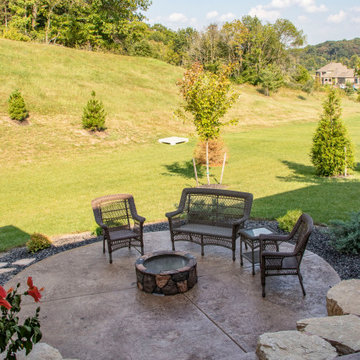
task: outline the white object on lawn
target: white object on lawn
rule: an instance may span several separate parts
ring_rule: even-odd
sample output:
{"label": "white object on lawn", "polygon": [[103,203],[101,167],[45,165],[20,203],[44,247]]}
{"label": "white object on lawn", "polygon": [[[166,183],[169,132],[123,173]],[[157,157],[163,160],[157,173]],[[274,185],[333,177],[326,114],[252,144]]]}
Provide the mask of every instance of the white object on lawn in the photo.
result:
{"label": "white object on lawn", "polygon": [[182,143],[184,143],[188,142],[188,138],[176,137],[170,137],[166,138],[160,139],[158,140],[160,143],[171,144],[169,145],[174,145]]}

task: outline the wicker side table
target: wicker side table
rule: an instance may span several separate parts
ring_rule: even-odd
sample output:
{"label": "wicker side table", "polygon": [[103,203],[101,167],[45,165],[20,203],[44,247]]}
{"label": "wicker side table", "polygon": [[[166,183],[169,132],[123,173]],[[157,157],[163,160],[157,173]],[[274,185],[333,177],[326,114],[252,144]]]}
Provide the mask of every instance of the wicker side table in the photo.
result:
{"label": "wicker side table", "polygon": [[[261,227],[252,229],[242,229],[238,232],[240,239],[240,263],[243,267],[243,256],[252,263],[252,274],[255,275],[255,264],[258,264],[260,262],[259,255],[259,251],[253,251],[260,246],[259,236],[263,234],[271,234],[274,232],[269,228],[265,226]],[[251,250],[250,252],[243,253],[242,248],[243,242],[247,249],[247,245]]]}

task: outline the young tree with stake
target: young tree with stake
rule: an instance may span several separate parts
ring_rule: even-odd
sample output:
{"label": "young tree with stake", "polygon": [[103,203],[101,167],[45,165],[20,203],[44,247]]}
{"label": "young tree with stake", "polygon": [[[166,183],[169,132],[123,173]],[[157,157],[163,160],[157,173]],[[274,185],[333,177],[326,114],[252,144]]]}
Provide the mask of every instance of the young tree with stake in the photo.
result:
{"label": "young tree with stake", "polygon": [[207,181],[210,185],[208,151],[208,141],[211,139],[217,139],[223,126],[236,123],[236,119],[225,122],[220,121],[228,110],[234,103],[239,96],[236,92],[231,92],[231,83],[229,79],[229,75],[231,71],[231,67],[224,67],[220,73],[216,74],[204,71],[203,66],[199,63],[194,63],[191,68],[185,71],[183,79],[177,83],[184,101],[180,108],[176,112],[179,117],[186,118],[185,113],[190,113],[197,132],[201,140],[206,141],[206,165]]}

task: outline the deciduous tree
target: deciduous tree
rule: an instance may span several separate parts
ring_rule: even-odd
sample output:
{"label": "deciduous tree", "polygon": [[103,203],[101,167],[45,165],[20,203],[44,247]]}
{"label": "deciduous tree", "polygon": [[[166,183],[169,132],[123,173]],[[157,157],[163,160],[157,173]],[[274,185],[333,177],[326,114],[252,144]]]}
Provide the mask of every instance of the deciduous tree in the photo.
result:
{"label": "deciduous tree", "polygon": [[187,113],[192,114],[192,119],[200,139],[206,141],[206,152],[207,178],[208,184],[210,183],[209,172],[208,149],[208,140],[218,138],[222,127],[230,123],[236,123],[235,119],[226,122],[221,121],[223,117],[239,96],[237,93],[231,91],[231,84],[229,80],[229,74],[232,68],[226,67],[217,74],[205,71],[202,65],[198,63],[194,63],[190,69],[185,71],[183,79],[176,84],[180,87],[180,91],[184,101],[181,107],[176,113],[182,117]]}

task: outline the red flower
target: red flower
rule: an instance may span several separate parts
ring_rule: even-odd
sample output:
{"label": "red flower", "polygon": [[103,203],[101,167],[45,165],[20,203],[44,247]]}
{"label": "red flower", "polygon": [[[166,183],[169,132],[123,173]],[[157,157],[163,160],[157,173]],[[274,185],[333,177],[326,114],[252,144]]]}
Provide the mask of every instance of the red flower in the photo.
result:
{"label": "red flower", "polygon": [[1,285],[0,287],[0,306],[3,306],[9,310],[10,310],[12,306],[11,307],[10,303],[6,300],[5,299],[7,295],[6,291],[5,290]]}
{"label": "red flower", "polygon": [[32,277],[28,277],[27,284],[29,288],[27,292],[27,294],[33,297],[35,301],[35,302],[39,302],[42,296],[40,292],[41,291],[43,290],[43,288],[39,289],[41,290],[39,291],[37,287],[33,285]]}
{"label": "red flower", "polygon": [[12,308],[12,307],[9,302],[4,299],[0,299],[0,306],[3,306],[9,310]]}
{"label": "red flower", "polygon": [[2,299],[6,298],[6,294],[7,295],[5,290],[0,284],[0,298],[4,298]]}

